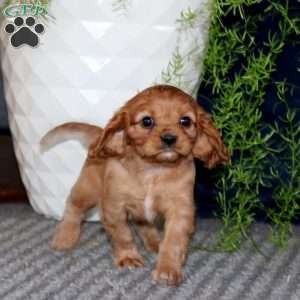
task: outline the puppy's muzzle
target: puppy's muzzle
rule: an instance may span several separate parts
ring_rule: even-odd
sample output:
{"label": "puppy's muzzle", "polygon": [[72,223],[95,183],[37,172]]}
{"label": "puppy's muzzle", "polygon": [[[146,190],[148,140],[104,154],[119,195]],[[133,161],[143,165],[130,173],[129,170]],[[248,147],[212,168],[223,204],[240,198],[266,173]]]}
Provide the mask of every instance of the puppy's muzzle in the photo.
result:
{"label": "puppy's muzzle", "polygon": [[165,134],[164,134],[160,136],[163,147],[164,146],[170,147],[176,144],[177,138],[177,136],[169,133]]}

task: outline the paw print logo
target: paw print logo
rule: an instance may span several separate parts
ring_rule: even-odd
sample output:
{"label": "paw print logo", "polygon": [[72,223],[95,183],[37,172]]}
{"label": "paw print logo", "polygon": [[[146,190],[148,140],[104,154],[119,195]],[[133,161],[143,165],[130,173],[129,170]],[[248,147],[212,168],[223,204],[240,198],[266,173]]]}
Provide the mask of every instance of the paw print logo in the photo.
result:
{"label": "paw print logo", "polygon": [[36,47],[39,43],[39,39],[38,35],[44,32],[45,29],[43,24],[38,23],[37,25],[36,22],[34,18],[30,16],[26,18],[25,23],[23,18],[19,17],[15,18],[13,23],[10,23],[6,25],[4,29],[8,34],[12,34],[10,39],[13,47],[18,47],[22,45],[28,45],[32,47]]}

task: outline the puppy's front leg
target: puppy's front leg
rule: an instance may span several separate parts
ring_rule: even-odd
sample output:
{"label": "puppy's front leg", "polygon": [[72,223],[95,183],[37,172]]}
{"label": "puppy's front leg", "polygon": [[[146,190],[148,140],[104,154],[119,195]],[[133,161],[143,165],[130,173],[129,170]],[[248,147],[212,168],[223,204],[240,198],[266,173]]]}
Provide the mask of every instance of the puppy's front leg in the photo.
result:
{"label": "puppy's front leg", "polygon": [[181,270],[186,258],[190,237],[194,230],[194,208],[192,205],[184,208],[175,207],[177,208],[171,210],[166,214],[165,229],[165,233],[163,241],[161,242],[157,264],[152,274],[153,278],[157,281],[164,281],[171,285],[179,285],[182,281],[182,274]]}
{"label": "puppy's front leg", "polygon": [[126,211],[116,209],[108,210],[102,208],[103,222],[105,228],[111,239],[113,251],[114,262],[117,266],[122,267],[140,267],[144,266],[144,261],[137,249],[133,239],[131,231],[128,224]]}

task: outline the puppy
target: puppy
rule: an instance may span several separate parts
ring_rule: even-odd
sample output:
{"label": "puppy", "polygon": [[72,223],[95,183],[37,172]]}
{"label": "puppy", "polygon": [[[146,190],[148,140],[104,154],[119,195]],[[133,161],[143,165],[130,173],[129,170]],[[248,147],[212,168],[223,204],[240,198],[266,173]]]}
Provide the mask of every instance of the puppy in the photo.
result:
{"label": "puppy", "polygon": [[[196,103],[192,97],[175,87],[164,85],[157,85],[149,88],[139,93],[125,104],[113,117],[104,129],[81,123],[67,123],[54,128],[41,141],[44,150],[60,142],[66,138],[76,138],[88,147],[88,155],[79,177],[71,191],[66,206],[63,219],[57,228],[51,246],[57,250],[72,249],[79,240],[81,223],[87,211],[97,205],[101,212],[103,224],[112,242],[114,264],[120,267],[144,267],[144,261],[137,249],[129,225],[129,220],[134,221],[147,250],[158,253],[157,263],[152,275],[155,280],[164,281],[171,285],[179,285],[182,280],[182,267],[186,259],[189,240],[194,230],[195,211],[193,193],[195,175],[194,158],[202,160],[208,168],[229,161],[228,153],[209,115]],[[162,241],[156,226],[157,217],[162,217],[164,221],[164,235]]]}

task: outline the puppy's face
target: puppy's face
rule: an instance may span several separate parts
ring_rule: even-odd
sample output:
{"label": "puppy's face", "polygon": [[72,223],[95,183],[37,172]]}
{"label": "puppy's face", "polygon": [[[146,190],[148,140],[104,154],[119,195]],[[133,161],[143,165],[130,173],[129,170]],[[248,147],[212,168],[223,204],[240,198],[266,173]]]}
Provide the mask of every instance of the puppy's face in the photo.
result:
{"label": "puppy's face", "polygon": [[188,156],[192,151],[197,136],[196,113],[192,100],[184,96],[168,92],[154,93],[150,91],[141,99],[136,102],[131,111],[130,120],[130,125],[127,130],[129,141],[139,155],[144,158],[159,162],[176,162],[179,158]]}
{"label": "puppy's face", "polygon": [[175,162],[179,159],[193,154],[193,156],[204,161],[207,167],[211,167],[220,162],[225,162],[229,159],[226,148],[223,143],[218,131],[214,126],[208,114],[188,95],[182,91],[174,87],[165,85],[159,85],[147,89],[138,94],[125,105],[112,119],[106,127],[103,135],[96,145],[93,151],[99,154],[114,155],[124,155],[128,144],[137,152],[139,156],[145,159],[157,162]]}

